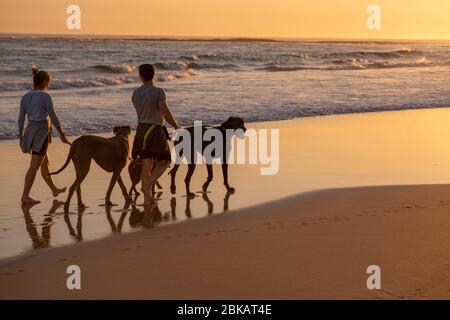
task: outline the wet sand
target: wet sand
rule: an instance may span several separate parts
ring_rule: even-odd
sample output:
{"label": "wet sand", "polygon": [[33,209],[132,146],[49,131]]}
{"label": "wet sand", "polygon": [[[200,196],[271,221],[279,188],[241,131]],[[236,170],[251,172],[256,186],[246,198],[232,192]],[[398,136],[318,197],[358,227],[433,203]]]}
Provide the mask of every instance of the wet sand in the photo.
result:
{"label": "wet sand", "polygon": [[[450,135],[450,109],[431,109],[334,116],[248,124],[250,128],[280,128],[280,172],[273,176],[260,176],[260,165],[230,166],[230,183],[238,191],[228,197],[222,184],[220,168],[216,168],[210,193],[189,200],[183,196],[184,167],[177,176],[178,191],[175,196],[169,195],[167,175],[160,180],[164,188],[158,208],[151,211],[125,204],[117,187],[111,199],[118,205],[109,209],[101,206],[110,176],[94,165],[83,186],[83,198],[89,208],[78,212],[73,201],[70,214],[65,216],[38,176],[32,195],[44,201],[31,209],[21,209],[19,203],[23,174],[29,159],[18,150],[17,141],[1,141],[2,153],[0,172],[5,182],[1,184],[0,241],[0,298],[328,298],[445,298],[449,296],[445,288],[447,261],[447,215],[450,174],[450,149],[446,148]],[[79,292],[68,291],[65,286],[66,269],[69,264],[81,265],[83,289]],[[382,291],[367,291],[365,270],[370,263],[382,267]],[[50,152],[53,169],[64,163],[68,148],[55,139]],[[193,190],[198,191],[206,176],[205,166],[198,166],[192,181]],[[55,177],[58,186],[69,185],[73,180],[73,169],[71,165],[62,174]],[[412,185],[339,190],[335,188],[377,185]],[[330,188],[334,190],[307,194],[300,193]],[[413,186],[418,184],[435,184],[428,186]]]}
{"label": "wet sand", "polygon": [[[336,299],[396,299],[449,298],[450,244],[450,186],[437,185],[433,186],[402,186],[328,190],[301,195],[263,205],[198,220],[51,250],[11,261],[0,267],[0,298],[125,299],[308,299],[313,298]],[[81,291],[71,291],[66,288],[66,267],[76,264],[81,268]],[[368,290],[366,286],[366,267],[377,264],[381,269],[381,290]]]}

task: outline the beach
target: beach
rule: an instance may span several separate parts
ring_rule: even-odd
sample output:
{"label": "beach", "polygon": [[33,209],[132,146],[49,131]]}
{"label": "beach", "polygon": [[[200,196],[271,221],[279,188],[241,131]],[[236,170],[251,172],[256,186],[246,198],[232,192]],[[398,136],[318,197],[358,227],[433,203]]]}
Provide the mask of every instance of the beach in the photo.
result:
{"label": "beach", "polygon": [[[380,187],[332,190],[297,196],[269,204],[189,222],[51,250],[4,264],[0,269],[0,299],[235,299],[448,299],[450,258],[448,252],[450,218],[448,214],[450,186],[430,186]],[[66,286],[66,267],[75,264],[81,268],[81,290],[68,290]],[[370,265],[379,265],[382,273],[381,290],[368,290],[366,268]]]}
{"label": "beach", "polygon": [[[82,187],[88,210],[78,213],[73,202],[68,224],[61,207],[48,214],[53,202],[39,177],[31,195],[44,201],[27,213],[22,212],[18,203],[22,184],[21,179],[29,158],[19,152],[16,140],[1,141],[3,154],[1,173],[7,183],[2,185],[2,228],[0,247],[3,257],[0,261],[0,298],[123,299],[383,299],[448,298],[448,235],[450,195],[450,152],[446,146],[450,131],[450,109],[429,109],[315,117],[280,121],[247,123],[248,128],[280,129],[280,170],[275,176],[260,176],[260,165],[234,165],[230,167],[230,183],[237,191],[226,199],[219,168],[215,168],[215,175],[207,201],[203,194],[189,202],[183,195],[184,167],[177,176],[178,192],[173,198],[168,192],[168,176],[162,178],[163,191],[157,214],[139,208],[137,228],[130,208],[121,209],[124,202],[116,187],[111,200],[119,205],[109,211],[100,206],[110,176],[94,166]],[[82,273],[82,289],[70,291],[66,286],[68,265],[79,265]],[[69,149],[55,139],[50,150],[52,168],[60,167]],[[381,290],[368,290],[366,268],[377,264],[381,269]],[[191,183],[196,192],[207,175],[204,166],[199,166]],[[59,185],[69,185],[74,177],[71,166],[55,179]],[[48,248],[31,250],[36,243],[46,243]],[[28,224],[30,216],[36,221]]]}

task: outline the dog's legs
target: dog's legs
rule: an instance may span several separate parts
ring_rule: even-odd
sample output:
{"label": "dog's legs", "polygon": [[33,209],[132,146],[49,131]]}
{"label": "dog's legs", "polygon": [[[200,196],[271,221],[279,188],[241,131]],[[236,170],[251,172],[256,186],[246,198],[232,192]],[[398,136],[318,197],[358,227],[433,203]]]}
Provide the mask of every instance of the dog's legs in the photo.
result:
{"label": "dog's legs", "polygon": [[70,202],[74,192],[77,190],[78,200],[78,205],[81,209],[84,205],[81,201],[81,190],[80,185],[87,175],[89,171],[90,165],[90,158],[89,161],[85,163],[78,163],[74,162],[76,174],[76,178],[74,182],[70,188],[69,187],[69,191],[64,207],[64,212],[68,214],[69,210]]}
{"label": "dog's legs", "polygon": [[169,171],[169,173],[171,176],[171,180],[170,189],[172,194],[175,194],[176,192],[176,185],[175,180],[176,174],[178,170],[180,165],[179,164],[175,164],[173,168]]}
{"label": "dog's legs", "polygon": [[112,202],[110,201],[110,197],[115,184],[120,176],[120,171],[114,171],[111,179],[109,187],[106,194],[105,201],[105,205],[112,205]]}
{"label": "dog's legs", "polygon": [[140,195],[141,194],[137,191],[136,186],[136,184],[134,184],[133,187],[133,189],[135,193],[136,197]]}
{"label": "dog's legs", "polygon": [[190,191],[190,184],[191,178],[194,172],[196,165],[195,163],[190,163],[192,164],[188,164],[188,170],[185,178],[186,192],[187,197],[195,197],[195,194],[191,192]]}
{"label": "dog's legs", "polygon": [[131,186],[129,191],[128,194],[131,198],[132,194],[132,193],[135,189],[135,184],[132,183],[132,186]]}
{"label": "dog's legs", "polygon": [[227,190],[227,192],[235,192],[235,189],[229,186],[228,179],[228,164],[226,163],[222,163],[222,170],[224,182],[224,184]]}
{"label": "dog's legs", "polygon": [[122,179],[120,174],[119,173],[118,182],[118,183],[121,189],[123,195],[126,201],[132,201],[132,199],[130,195],[128,193],[125,185]]}
{"label": "dog's legs", "polygon": [[81,196],[81,185],[79,185],[76,190],[77,194],[77,199],[78,207],[80,208],[84,208],[87,207],[83,204]]}
{"label": "dog's legs", "polygon": [[205,182],[202,187],[204,193],[205,192],[206,192],[211,181],[212,181],[213,177],[213,169],[212,164],[206,164],[208,176],[207,175],[207,180]]}

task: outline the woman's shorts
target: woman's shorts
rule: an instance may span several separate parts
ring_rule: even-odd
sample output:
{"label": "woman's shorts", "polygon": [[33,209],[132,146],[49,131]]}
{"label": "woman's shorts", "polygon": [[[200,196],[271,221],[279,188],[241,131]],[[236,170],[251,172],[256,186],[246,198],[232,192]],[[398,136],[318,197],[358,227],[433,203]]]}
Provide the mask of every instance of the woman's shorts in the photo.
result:
{"label": "woman's shorts", "polygon": [[32,155],[35,155],[44,156],[47,152],[48,147],[49,143],[49,139],[47,138],[39,151],[39,152],[32,151]]}
{"label": "woman's shorts", "polygon": [[161,161],[168,160],[166,161],[171,161],[171,155],[169,147],[168,142],[169,137],[167,131],[163,126],[155,124],[140,123],[137,128],[133,143],[132,154],[132,158],[135,159],[138,157],[145,159],[154,158]]}

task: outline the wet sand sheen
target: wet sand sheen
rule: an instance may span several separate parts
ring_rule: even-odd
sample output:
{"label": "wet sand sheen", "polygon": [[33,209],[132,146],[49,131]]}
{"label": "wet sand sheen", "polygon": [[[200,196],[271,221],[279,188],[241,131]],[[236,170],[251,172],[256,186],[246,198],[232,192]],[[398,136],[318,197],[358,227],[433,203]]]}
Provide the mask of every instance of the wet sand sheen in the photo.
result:
{"label": "wet sand sheen", "polygon": [[[307,191],[330,188],[364,185],[411,184],[424,183],[447,183],[450,179],[450,151],[446,146],[450,132],[450,110],[446,109],[422,110],[320,117],[277,122],[251,123],[246,126],[257,128],[280,128],[280,172],[274,176],[259,176],[259,166],[230,166],[230,184],[238,190],[234,195],[227,195],[222,184],[220,168],[214,168],[215,177],[210,187],[211,192],[191,200],[183,196],[184,190],[183,179],[186,168],[181,168],[177,178],[178,194],[173,197],[168,192],[168,177],[164,176],[161,180],[163,187],[159,209],[151,218],[139,207],[126,206],[118,189],[113,193],[112,200],[119,205],[111,208],[101,207],[110,176],[94,165],[83,186],[83,199],[90,208],[78,213],[73,202],[70,216],[63,216],[61,206],[57,208],[39,176],[31,195],[44,201],[28,211],[22,211],[19,204],[23,175],[29,160],[27,156],[20,153],[16,141],[1,141],[2,155],[0,173],[6,182],[0,186],[1,204],[0,257],[12,256],[29,251],[35,247],[51,247],[97,239],[122,232],[128,232],[152,226],[154,222],[178,222],[251,206]],[[64,162],[68,148],[55,139],[50,150],[52,168],[57,168]],[[73,168],[71,164],[62,174],[54,177],[59,186],[70,185],[74,178]],[[199,191],[206,176],[205,166],[198,166],[191,184],[194,191]],[[128,178],[125,173],[125,182],[129,185]]]}
{"label": "wet sand sheen", "polygon": [[[45,251],[40,254],[4,261],[0,269],[0,298],[119,299],[309,299],[313,298],[336,299],[411,299],[446,298],[450,296],[448,274],[450,270],[449,233],[450,186],[446,185],[372,187],[348,189],[338,189],[309,193],[254,207],[185,223]],[[81,291],[66,289],[66,267],[77,264],[81,269]],[[366,268],[370,265],[378,265],[381,269],[381,290],[368,290]]]}

